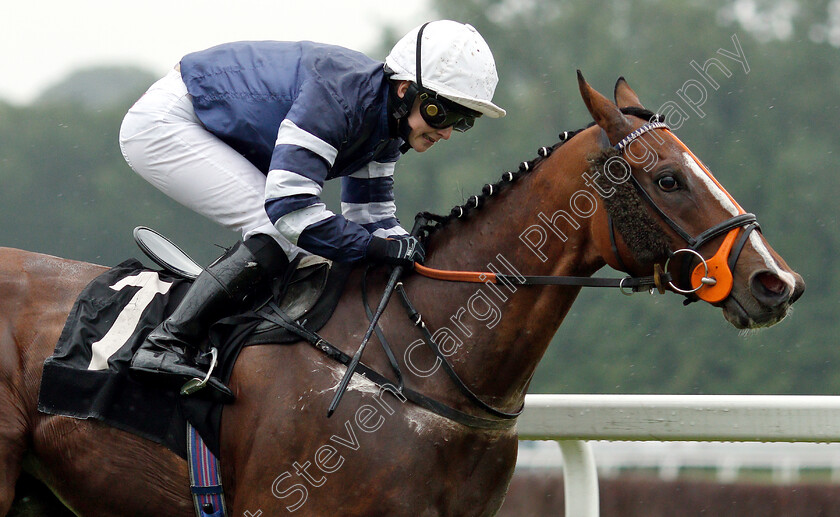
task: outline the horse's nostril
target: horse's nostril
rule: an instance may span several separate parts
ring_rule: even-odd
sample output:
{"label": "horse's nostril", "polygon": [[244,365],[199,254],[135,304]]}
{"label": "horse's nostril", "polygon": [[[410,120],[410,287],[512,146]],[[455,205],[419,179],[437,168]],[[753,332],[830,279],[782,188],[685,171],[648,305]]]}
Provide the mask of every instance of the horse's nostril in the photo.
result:
{"label": "horse's nostril", "polygon": [[789,300],[790,296],[790,288],[783,280],[776,275],[770,272],[762,272],[753,276],[750,283],[751,290],[756,299],[767,306],[774,307],[779,305]]}
{"label": "horse's nostril", "polygon": [[759,282],[769,291],[777,294],[781,294],[787,289],[787,285],[776,275],[769,273],[759,273],[756,277]]}

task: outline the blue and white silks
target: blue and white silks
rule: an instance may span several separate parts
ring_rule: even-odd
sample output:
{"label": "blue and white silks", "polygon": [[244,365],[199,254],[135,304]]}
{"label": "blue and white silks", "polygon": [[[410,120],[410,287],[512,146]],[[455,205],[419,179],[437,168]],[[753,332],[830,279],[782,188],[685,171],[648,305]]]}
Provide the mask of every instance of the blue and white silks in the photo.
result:
{"label": "blue and white silks", "polygon": [[[393,188],[394,166],[399,157],[400,139],[391,138],[388,126],[387,100],[389,87],[382,64],[354,51],[340,47],[309,42],[240,42],[222,45],[185,56],[181,62],[181,74],[191,96],[196,114],[205,128],[244,156],[267,175],[265,208],[270,220],[286,239],[309,252],[334,260],[353,261],[362,259],[372,235],[385,236],[406,234],[396,218]],[[342,177],[342,215],[329,211],[320,198],[324,181]]]}

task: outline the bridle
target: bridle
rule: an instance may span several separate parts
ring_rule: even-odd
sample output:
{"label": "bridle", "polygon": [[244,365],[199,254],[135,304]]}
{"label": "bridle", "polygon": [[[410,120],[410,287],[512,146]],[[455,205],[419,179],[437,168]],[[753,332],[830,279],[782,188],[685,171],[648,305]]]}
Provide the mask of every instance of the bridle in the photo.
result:
{"label": "bridle", "polygon": [[[683,263],[680,276],[680,285],[688,287],[679,287],[672,282],[667,283],[672,290],[688,297],[693,301],[697,298],[712,303],[717,303],[728,297],[733,287],[733,272],[738,259],[752,231],[761,229],[753,213],[746,213],[703,164],[656,114],[649,122],[643,125],[626,136],[613,147],[621,154],[633,142],[646,133],[658,129],[664,129],[675,141],[698,165],[703,171],[721,190],[737,208],[739,214],[714,225],[693,237],[666,213],[661,209],[633,175],[629,175],[638,193],[654,210],[665,223],[687,243],[686,247],[670,252],[664,267],[664,271],[669,271],[670,261],[680,254],[690,255]],[[699,251],[706,243],[724,234],[727,235],[711,259],[705,259]],[[621,262],[615,243],[614,229],[611,220],[609,224],[610,237],[614,252]],[[695,257],[700,261],[692,270],[691,266]]]}
{"label": "bridle", "polygon": [[[664,294],[666,284],[673,291],[687,296],[687,302],[701,299],[710,303],[717,303],[729,296],[733,286],[733,270],[750,234],[759,227],[754,214],[746,213],[697,158],[670,130],[654,113],[645,124],[630,133],[612,147],[621,155],[627,147],[644,134],[662,128],[672,135],[677,144],[692,158],[738,209],[738,214],[712,226],[693,237],[661,209],[633,175],[629,173],[629,178],[640,195],[678,236],[686,241],[686,247],[671,251],[663,267],[656,263],[652,277],[599,278],[566,276],[525,276],[517,273],[507,274],[488,272],[453,271],[439,270],[416,263],[414,269],[420,275],[435,279],[459,282],[488,283],[515,285],[550,285],[614,287],[636,291],[657,289]],[[481,417],[461,412],[407,388],[403,384],[399,366],[384,335],[376,326],[377,318],[373,316],[366,299],[366,288],[362,288],[363,300],[371,325],[368,333],[376,330],[391,366],[397,375],[399,392],[409,400],[442,416],[472,427],[487,429],[508,429],[522,411],[522,407],[513,412],[499,410],[482,401],[458,375],[433,338],[421,315],[411,302],[400,281],[395,287],[411,322],[421,331],[422,339],[434,354],[445,372],[463,395],[491,418]],[[295,323],[271,316],[267,318],[301,335],[320,350],[346,365],[351,364],[380,386],[391,385],[387,379],[364,365],[356,362],[316,334]],[[669,272],[670,261],[680,254],[691,255],[682,264],[680,282],[685,288],[675,285]],[[726,236],[712,258],[706,260],[699,251],[705,244],[725,233]],[[427,230],[427,219],[431,214],[419,213],[411,234],[422,238]],[[621,268],[626,270],[618,252],[612,218],[608,216],[608,228],[612,248]],[[387,303],[390,292],[387,287],[382,303]],[[691,270],[694,256],[701,262]]]}
{"label": "bridle", "polygon": [[[670,252],[664,266],[655,265],[653,277],[626,277],[621,279],[567,276],[539,276],[503,275],[486,272],[454,271],[436,269],[415,263],[415,272],[429,278],[454,282],[493,283],[506,282],[521,285],[560,285],[586,287],[618,287],[627,295],[630,291],[657,290],[663,294],[667,288],[686,297],[686,304],[701,299],[713,304],[728,298],[734,284],[733,272],[738,259],[752,232],[760,228],[755,215],[744,211],[733,198],[686,145],[679,140],[658,114],[651,114],[649,122],[631,132],[612,147],[621,155],[636,139],[653,130],[664,129],[672,136],[677,145],[695,161],[711,181],[715,183],[737,208],[739,213],[693,236],[656,204],[654,200],[633,175],[629,174],[630,180],[641,197],[677,235],[687,243],[685,247]],[[612,218],[608,215],[608,229],[612,250],[621,269],[627,271],[617,247],[615,230]],[[712,257],[707,260],[699,251],[708,242],[726,233],[724,240]],[[677,285],[673,280],[669,271],[670,262],[680,254],[689,256],[682,264]],[[417,217],[428,217],[430,214],[420,213]],[[695,258],[700,262],[691,269]]]}

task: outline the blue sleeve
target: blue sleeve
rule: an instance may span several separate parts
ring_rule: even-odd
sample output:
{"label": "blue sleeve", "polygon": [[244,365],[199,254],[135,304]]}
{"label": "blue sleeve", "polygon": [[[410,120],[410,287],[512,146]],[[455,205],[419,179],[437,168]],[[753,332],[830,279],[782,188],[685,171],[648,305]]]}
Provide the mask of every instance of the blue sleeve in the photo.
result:
{"label": "blue sleeve", "polygon": [[329,211],[320,199],[322,188],[342,144],[346,139],[349,123],[347,113],[333,92],[316,80],[305,83],[287,116],[280,125],[267,179],[265,208],[269,218],[281,234],[293,243],[310,252],[337,261],[353,262],[363,259],[371,236],[361,225]]}
{"label": "blue sleeve", "polygon": [[375,236],[386,237],[403,235],[407,233],[400,225],[396,217],[396,206],[394,201],[393,178],[395,162],[371,162],[365,167],[349,176],[342,178],[342,214],[348,219],[361,225],[366,230]]}

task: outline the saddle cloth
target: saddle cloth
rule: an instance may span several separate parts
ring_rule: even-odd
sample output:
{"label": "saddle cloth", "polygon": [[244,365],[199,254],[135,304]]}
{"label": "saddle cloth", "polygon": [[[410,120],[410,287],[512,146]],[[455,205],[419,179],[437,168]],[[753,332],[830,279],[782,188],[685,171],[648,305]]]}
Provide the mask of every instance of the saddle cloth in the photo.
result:
{"label": "saddle cloth", "polygon": [[[82,419],[93,418],[164,445],[186,459],[187,447],[184,430],[187,420],[197,429],[213,453],[219,454],[218,439],[222,405],[202,396],[201,392],[189,397],[179,396],[177,386],[150,383],[147,378],[135,378],[129,371],[130,360],[148,333],[173,311],[185,294],[192,281],[166,271],[148,269],[135,259],[129,259],[97,277],[83,291],[75,302],[52,355],[45,361],[39,397],[39,410],[45,413]],[[287,283],[275,282],[270,294],[288,317],[294,320],[305,318],[307,329],[318,330],[327,322],[337,303],[350,270],[347,266],[315,260],[301,264]],[[238,353],[244,345],[273,343],[278,344],[298,342],[301,338],[267,322],[255,312],[256,306],[244,312],[221,320],[209,329],[209,341],[220,350],[220,361],[215,374],[227,383]],[[267,301],[270,295],[267,291],[263,296],[255,296],[255,304]]]}

